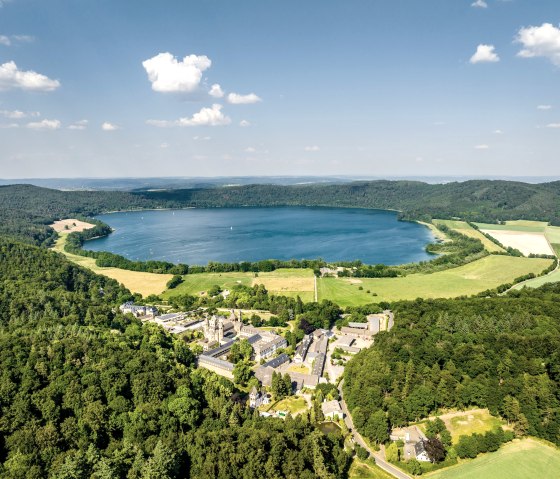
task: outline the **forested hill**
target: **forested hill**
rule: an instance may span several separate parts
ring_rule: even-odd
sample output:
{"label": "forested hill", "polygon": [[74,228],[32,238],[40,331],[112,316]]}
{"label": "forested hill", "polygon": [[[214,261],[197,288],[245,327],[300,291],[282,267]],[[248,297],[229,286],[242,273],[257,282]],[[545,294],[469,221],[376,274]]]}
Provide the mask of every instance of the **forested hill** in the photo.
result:
{"label": "forested hill", "polygon": [[44,249],[0,238],[0,477],[8,479],[90,479],[200,479],[317,478],[341,479],[347,476],[349,457],[343,450],[341,436],[325,436],[304,418],[266,419],[256,415],[240,401],[232,383],[208,371],[194,368],[194,356],[182,340],[171,335],[155,324],[142,325],[140,321],[120,314],[117,305],[131,295],[114,281],[71,264],[63,256]]}
{"label": "forested hill", "polygon": [[475,221],[492,222],[511,219],[528,219],[548,221],[560,226],[560,182],[536,184],[507,181],[474,180],[459,183],[433,184],[411,181],[385,181],[357,182],[345,184],[317,184],[292,186],[270,185],[248,185],[244,186],[156,191],[117,192],[101,191],[60,191],[26,185],[0,186],[0,234],[6,234],[37,244],[48,244],[54,234],[46,225],[55,219],[79,215],[88,216],[110,211],[149,208],[216,207],[255,206],[325,206],[394,209],[402,212],[402,217],[406,219],[429,220],[433,218],[460,218]]}
{"label": "forested hill", "polygon": [[408,181],[386,181],[356,182],[347,184],[286,186],[270,185],[256,185],[211,189],[174,190],[146,193],[145,197],[155,200],[163,200],[179,205],[204,206],[208,207],[225,206],[275,206],[292,205],[357,207],[402,210],[404,218],[413,219],[450,218],[457,217],[475,221],[492,221],[512,219],[539,219],[560,224],[560,182],[534,185],[520,182],[477,180],[458,183],[436,184]]}
{"label": "forested hill", "polygon": [[518,434],[529,434],[560,444],[560,282],[534,290],[514,291],[503,297],[461,299],[421,300],[391,304],[395,317],[395,325],[391,332],[377,335],[374,347],[363,350],[350,361],[345,370],[344,392],[356,427],[375,441],[379,418],[393,426],[399,426],[433,415],[438,411],[452,409],[489,408],[492,414],[500,415],[511,423]]}

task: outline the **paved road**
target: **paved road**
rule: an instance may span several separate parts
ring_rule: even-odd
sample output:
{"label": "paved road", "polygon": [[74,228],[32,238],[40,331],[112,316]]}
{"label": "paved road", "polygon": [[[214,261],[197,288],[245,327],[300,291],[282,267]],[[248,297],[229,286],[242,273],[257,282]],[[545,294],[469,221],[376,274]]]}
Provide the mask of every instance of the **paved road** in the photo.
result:
{"label": "paved road", "polygon": [[345,415],[345,421],[346,425],[351,432],[353,440],[358,444],[369,452],[375,459],[376,465],[397,479],[411,479],[411,477],[385,460],[384,452],[382,451],[376,452],[371,450],[363,438],[355,428],[349,411],[343,397],[342,388],[344,380],[341,380],[338,387],[341,399],[340,401],[341,407]]}

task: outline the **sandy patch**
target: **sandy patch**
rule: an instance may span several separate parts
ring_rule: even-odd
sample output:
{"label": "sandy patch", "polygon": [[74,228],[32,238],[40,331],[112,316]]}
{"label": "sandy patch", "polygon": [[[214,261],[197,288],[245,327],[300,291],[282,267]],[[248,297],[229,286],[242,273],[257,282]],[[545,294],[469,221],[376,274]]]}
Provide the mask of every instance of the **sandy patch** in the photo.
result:
{"label": "sandy patch", "polygon": [[65,219],[63,220],[59,220],[50,225],[56,232],[73,232],[77,231],[80,232],[85,230],[94,227],[95,225],[75,219]]}
{"label": "sandy patch", "polygon": [[348,283],[353,285],[356,284],[362,284],[363,282],[362,280],[356,279],[344,279],[344,281]]}
{"label": "sandy patch", "polygon": [[533,233],[517,231],[499,230],[481,230],[485,233],[488,234],[496,239],[505,246],[517,249],[527,256],[531,254],[542,254],[553,255],[554,253],[543,233]]}

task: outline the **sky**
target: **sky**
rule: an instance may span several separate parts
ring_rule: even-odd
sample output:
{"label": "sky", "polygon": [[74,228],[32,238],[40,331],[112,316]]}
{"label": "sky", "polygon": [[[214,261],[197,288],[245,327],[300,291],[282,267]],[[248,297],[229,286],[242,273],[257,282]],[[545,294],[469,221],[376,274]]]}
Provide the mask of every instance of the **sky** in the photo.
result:
{"label": "sky", "polygon": [[560,176],[560,2],[556,0],[221,0],[0,0],[0,178],[294,175],[416,176]]}

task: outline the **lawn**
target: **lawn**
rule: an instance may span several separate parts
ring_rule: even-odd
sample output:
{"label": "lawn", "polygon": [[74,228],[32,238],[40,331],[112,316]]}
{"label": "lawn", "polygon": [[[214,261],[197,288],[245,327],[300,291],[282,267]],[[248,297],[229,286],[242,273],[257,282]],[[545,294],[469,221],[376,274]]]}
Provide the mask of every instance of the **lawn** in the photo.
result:
{"label": "lawn", "polygon": [[461,461],[458,465],[426,475],[429,479],[526,479],[530,478],[547,479],[558,479],[560,469],[560,453],[558,449],[531,438],[522,440],[516,440],[503,446],[496,452],[485,454],[473,460]]}
{"label": "lawn", "polygon": [[389,474],[377,466],[358,460],[360,459],[355,458],[353,462],[349,471],[349,479],[391,479],[394,477]]}
{"label": "lawn", "polygon": [[272,404],[269,410],[282,411],[288,411],[293,416],[304,412],[308,409],[308,405],[304,398],[297,396],[292,396]]}
{"label": "lawn", "polygon": [[504,251],[504,250],[486,237],[481,233],[472,227],[466,222],[462,221],[448,220],[433,220],[437,224],[442,224],[453,230],[462,234],[468,237],[479,239],[482,243],[487,251],[492,252],[500,252]]}
{"label": "lawn", "polygon": [[57,241],[53,249],[58,252],[64,254],[69,260],[98,274],[104,275],[117,281],[134,293],[139,293],[144,296],[152,294],[159,294],[165,291],[167,282],[173,277],[169,274],[157,274],[151,273],[130,271],[111,267],[108,268],[96,266],[95,259],[67,253],[64,249],[64,246],[68,232],[61,232]]}
{"label": "lawn", "polygon": [[442,415],[441,418],[446,424],[452,436],[453,443],[457,441],[461,435],[471,435],[475,433],[483,434],[484,433],[495,429],[504,425],[505,423],[499,418],[491,415],[488,410],[484,409],[485,410],[479,410],[467,411],[462,414],[457,415],[457,414]]}
{"label": "lawn", "polygon": [[[382,301],[406,300],[421,297],[425,298],[452,297],[463,295],[471,295],[509,282],[518,277],[532,272],[538,274],[551,264],[551,260],[497,255],[491,255],[463,266],[430,274],[415,274],[397,278],[359,278],[319,278],[318,283],[319,300],[330,299],[341,306],[358,305]],[[367,290],[372,291],[368,295]]]}

